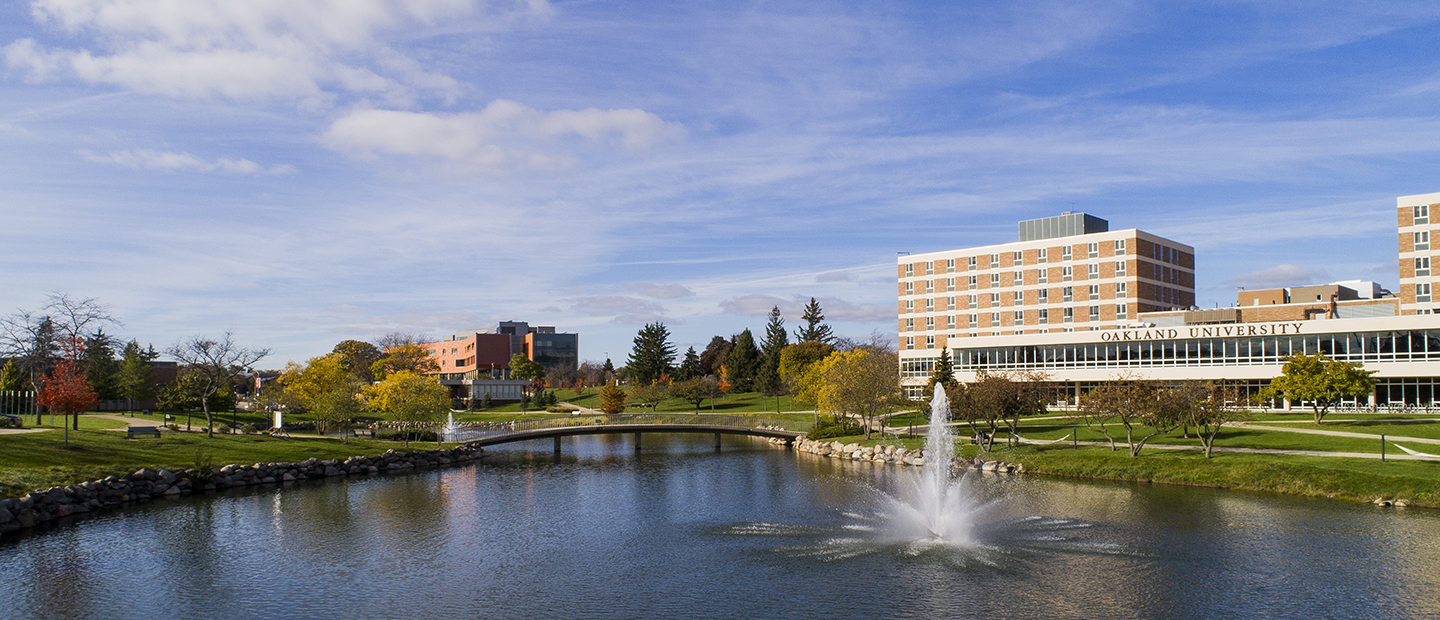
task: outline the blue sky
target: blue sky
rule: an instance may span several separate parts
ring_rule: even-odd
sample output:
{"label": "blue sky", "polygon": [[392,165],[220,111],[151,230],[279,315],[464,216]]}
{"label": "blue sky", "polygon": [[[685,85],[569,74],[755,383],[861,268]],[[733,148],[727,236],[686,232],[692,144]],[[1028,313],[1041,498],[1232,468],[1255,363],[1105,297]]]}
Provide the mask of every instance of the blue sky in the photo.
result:
{"label": "blue sky", "polygon": [[370,339],[395,330],[444,335],[513,318],[581,333],[582,359],[624,358],[641,323],[664,320],[681,348],[764,324],[763,314],[778,303],[794,327],[802,301],[818,297],[838,334],[894,331],[896,251],[922,252],[1012,241],[1017,220],[1077,210],[1194,245],[1200,305],[1233,304],[1235,289],[1361,278],[1396,285],[1394,196],[1440,191],[1440,6],[1432,2],[952,2],[478,2],[470,0],[6,0],[0,9],[0,311],[39,307],[51,291],[100,299],[125,323],[115,331],[162,347],[185,336],[233,330],[243,344],[273,348],[270,367],[324,353],[342,338]]}

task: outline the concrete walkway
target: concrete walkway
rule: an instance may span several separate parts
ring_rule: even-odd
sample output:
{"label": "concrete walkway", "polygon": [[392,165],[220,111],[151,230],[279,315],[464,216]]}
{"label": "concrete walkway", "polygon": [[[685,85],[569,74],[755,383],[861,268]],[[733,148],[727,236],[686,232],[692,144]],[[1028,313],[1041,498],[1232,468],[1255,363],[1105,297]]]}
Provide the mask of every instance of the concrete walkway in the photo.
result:
{"label": "concrete walkway", "polygon": [[[1241,422],[1237,422],[1232,425],[1238,428],[1244,428],[1304,434],[1309,434],[1349,438],[1372,439],[1377,440],[1381,438],[1379,433],[1363,433],[1344,431],[1335,431],[1316,429],[1302,429]],[[1390,442],[1421,443],[1425,444],[1440,445],[1440,439],[1435,439],[1385,434],[1385,439]]]}

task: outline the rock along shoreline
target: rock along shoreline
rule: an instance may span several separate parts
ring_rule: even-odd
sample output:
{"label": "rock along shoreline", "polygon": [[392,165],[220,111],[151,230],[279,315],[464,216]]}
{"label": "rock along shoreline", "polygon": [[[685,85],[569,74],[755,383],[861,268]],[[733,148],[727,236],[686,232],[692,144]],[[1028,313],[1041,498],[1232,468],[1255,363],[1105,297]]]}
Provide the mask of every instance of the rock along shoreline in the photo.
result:
{"label": "rock along shoreline", "polygon": [[[838,441],[811,440],[801,437],[793,441],[794,448],[800,452],[836,459],[866,461],[885,464],[917,466],[925,466],[929,454],[924,450],[913,450],[896,446],[861,446],[856,443],[843,443]],[[988,461],[978,457],[972,461],[956,457],[951,462],[952,470],[965,470],[1012,474],[1024,473],[1024,465],[1007,463],[994,460]],[[768,441],[777,447],[784,447],[790,440],[773,438]]]}
{"label": "rock along shoreline", "polygon": [[380,473],[449,466],[471,462],[483,458],[482,448],[465,445],[452,448],[427,451],[399,452],[392,449],[377,455],[325,460],[311,459],[299,462],[256,463],[252,465],[229,464],[213,470],[213,478],[208,480],[193,468],[177,472],[144,468],[129,474],[36,491],[20,497],[0,500],[0,534],[8,534],[69,517],[122,508],[133,503],[163,498],[174,498],[198,492],[344,476],[376,475]]}

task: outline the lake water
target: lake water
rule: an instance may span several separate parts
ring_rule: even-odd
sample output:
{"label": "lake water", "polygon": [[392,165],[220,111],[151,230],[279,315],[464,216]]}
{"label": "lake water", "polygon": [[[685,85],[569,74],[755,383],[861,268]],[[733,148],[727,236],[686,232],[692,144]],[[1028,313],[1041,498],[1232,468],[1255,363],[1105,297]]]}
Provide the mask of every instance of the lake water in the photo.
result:
{"label": "lake water", "polygon": [[1329,618],[1440,618],[1440,520],[1435,512],[1376,508],[1325,501],[1181,487],[1070,482],[1033,476],[969,478],[982,515],[974,546],[960,549],[887,540],[872,515],[882,500],[877,491],[904,497],[912,488],[912,469],[818,458],[736,438],[716,454],[709,436],[648,436],[638,457],[628,436],[567,439],[562,458],[549,454],[550,442],[493,450],[487,464],[448,470],[250,490],[153,503],[0,542],[0,618]]}

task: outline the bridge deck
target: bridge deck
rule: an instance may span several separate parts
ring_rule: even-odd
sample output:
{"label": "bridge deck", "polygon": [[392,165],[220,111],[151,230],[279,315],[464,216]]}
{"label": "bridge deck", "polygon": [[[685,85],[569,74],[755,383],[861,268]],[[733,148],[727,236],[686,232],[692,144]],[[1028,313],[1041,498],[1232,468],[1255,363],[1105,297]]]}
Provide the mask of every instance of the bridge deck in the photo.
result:
{"label": "bridge deck", "polygon": [[558,427],[507,432],[467,441],[465,443],[479,447],[537,439],[584,435],[638,433],[684,433],[741,435],[779,438],[792,440],[805,434],[798,431],[717,425],[681,424],[606,424],[601,425]]}

